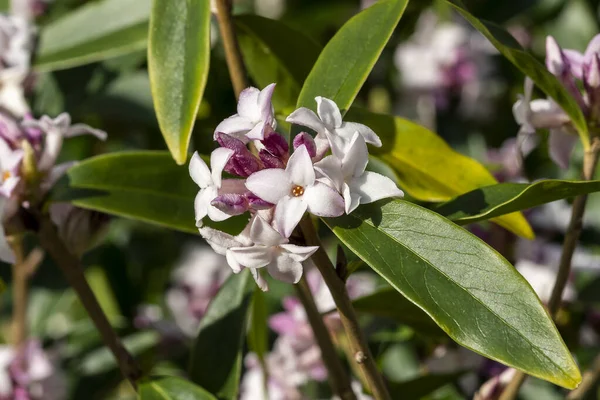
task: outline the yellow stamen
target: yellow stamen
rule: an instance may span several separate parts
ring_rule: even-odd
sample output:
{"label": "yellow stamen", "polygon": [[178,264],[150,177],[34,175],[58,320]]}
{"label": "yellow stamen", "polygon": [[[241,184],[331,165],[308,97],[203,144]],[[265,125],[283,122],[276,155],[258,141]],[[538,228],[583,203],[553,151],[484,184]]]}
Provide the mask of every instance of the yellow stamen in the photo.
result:
{"label": "yellow stamen", "polygon": [[2,181],[5,181],[11,177],[11,172],[9,171],[3,171],[2,176]]}
{"label": "yellow stamen", "polygon": [[291,192],[294,197],[299,197],[303,195],[305,190],[304,189],[303,187],[299,186],[294,186]]}

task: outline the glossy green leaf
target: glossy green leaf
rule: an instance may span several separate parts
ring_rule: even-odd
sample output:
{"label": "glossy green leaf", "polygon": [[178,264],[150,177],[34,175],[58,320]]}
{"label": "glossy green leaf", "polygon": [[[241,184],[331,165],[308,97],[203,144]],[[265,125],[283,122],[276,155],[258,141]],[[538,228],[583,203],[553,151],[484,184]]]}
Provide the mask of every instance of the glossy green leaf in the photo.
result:
{"label": "glossy green leaf", "polygon": [[353,306],[358,312],[392,319],[402,324],[409,326],[419,333],[431,336],[445,336],[445,334],[426,313],[403,296],[394,288],[385,288],[369,295],[358,298],[353,301]]}
{"label": "glossy green leaf", "polygon": [[348,110],[373,67],[399,21],[407,5],[408,0],[380,0],[350,19],[335,35],[324,48],[306,80],[298,99],[297,105],[315,109],[315,96],[322,96],[334,100],[343,112]]}
{"label": "glossy green leaf", "polygon": [[578,132],[585,148],[589,147],[590,143],[589,134],[585,116],[575,100],[557,78],[549,72],[545,66],[532,55],[524,50],[511,34],[498,25],[476,18],[467,11],[460,0],[445,0],[452,6],[475,28],[483,34],[500,52],[507,59],[526,75],[530,77],[541,90],[557,102],[570,117]]}
{"label": "glossy green leaf", "polygon": [[311,69],[319,56],[321,47],[302,32],[288,26],[282,22],[254,15],[235,16],[236,31],[246,67],[254,82],[262,88],[276,81],[277,87],[272,98],[275,110],[283,110],[295,106],[302,86]]}
{"label": "glossy green leaf", "polygon": [[460,344],[487,357],[567,388],[575,388],[582,376],[552,321],[529,284],[502,256],[477,237],[434,212],[402,200],[375,203],[360,207],[351,215],[325,220],[336,236],[403,295],[430,315],[447,334]]}
{"label": "glossy green leaf", "polygon": [[600,181],[575,181],[553,180],[544,180],[531,184],[509,183],[503,183],[474,190],[433,208],[436,212],[457,223],[463,225],[527,209],[558,200],[600,191]]}
{"label": "glossy green leaf", "polygon": [[193,127],[207,80],[210,60],[210,0],[188,0],[184,1],[162,0],[153,0],[149,31],[148,56],[148,67],[154,104],[159,125],[171,154],[178,164],[184,164],[187,158],[187,153]]}
{"label": "glossy green leaf", "polygon": [[[190,233],[198,233],[194,222],[194,199],[199,189],[190,178],[186,167],[177,166],[167,152],[149,151],[112,153],[88,159],[71,168],[55,190],[52,200],[56,202],[61,201],[69,201],[80,207],[99,211],[118,216],[135,219]],[[233,233],[238,233],[243,228],[245,217],[240,218],[236,217],[218,224],[218,228]]]}
{"label": "glossy green leaf", "polygon": [[156,377],[142,382],[139,386],[139,396],[140,400],[216,400],[218,399],[205,390],[182,378],[173,376],[165,376],[163,377]]}
{"label": "glossy green leaf", "polygon": [[[380,135],[383,144],[381,148],[370,147],[370,153],[380,158],[393,168],[401,187],[411,196],[420,200],[434,202],[446,201],[475,189],[496,184],[496,180],[484,166],[475,160],[456,152],[440,137],[426,128],[410,121],[397,117],[369,112],[359,108],[351,108],[346,120],[359,122],[369,126]],[[493,221],[518,235],[528,238],[533,238],[533,231],[522,214],[514,213],[494,219]]]}
{"label": "glossy green leaf", "polygon": [[468,371],[459,371],[459,372],[443,374],[433,374],[420,376],[416,378],[401,382],[389,382],[388,385],[392,398],[401,398],[404,400],[418,400],[423,398],[429,394],[443,387],[456,381]]}
{"label": "glossy green leaf", "polygon": [[34,68],[39,71],[58,70],[98,61],[135,51],[144,48],[147,44],[148,28],[151,0],[102,0],[87,4],[71,12],[42,28],[40,35],[39,49],[34,64]]}
{"label": "glossy green leaf", "polygon": [[213,299],[201,321],[198,334],[193,347],[190,360],[189,375],[192,381],[202,386],[221,399],[237,399],[242,363],[242,354],[248,316],[251,305],[252,295],[256,286],[248,270],[240,273],[233,275],[227,280]]}

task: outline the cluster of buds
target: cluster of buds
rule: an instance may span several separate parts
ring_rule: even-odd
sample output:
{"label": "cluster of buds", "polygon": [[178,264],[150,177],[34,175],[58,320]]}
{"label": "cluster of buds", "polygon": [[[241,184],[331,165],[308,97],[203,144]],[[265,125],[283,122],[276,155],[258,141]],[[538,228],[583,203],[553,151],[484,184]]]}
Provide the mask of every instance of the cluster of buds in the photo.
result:
{"label": "cluster of buds", "polygon": [[[271,84],[261,91],[255,88],[247,88],[240,95],[236,114],[226,119],[216,127],[214,139],[222,146],[213,151],[210,158],[210,169],[196,152],[189,165],[190,176],[201,187],[195,201],[196,222],[201,234],[216,252],[226,256],[229,265],[236,273],[248,267],[260,288],[267,291],[268,285],[259,272],[264,266],[271,276],[284,282],[297,283],[302,275],[302,263],[318,249],[314,246],[300,246],[288,243],[290,236],[306,212],[321,217],[336,217],[353,212],[359,205],[390,197],[402,197],[403,193],[390,178],[366,170],[368,159],[367,143],[381,147],[380,138],[367,126],[342,120],[341,112],[334,101],[317,96],[317,114],[306,108],[300,108],[287,117],[288,122],[306,127],[316,132],[315,138],[305,132],[298,134],[292,142],[293,152],[289,153],[290,147],[285,138],[275,131],[276,123],[271,102],[275,84]],[[233,236],[203,225],[203,218],[219,221],[247,212],[251,215],[248,225],[239,235]],[[222,179],[223,170],[237,178]]]}
{"label": "cluster of buds", "polygon": [[[600,35],[596,35],[591,41],[583,54],[577,51],[568,49],[562,49],[553,37],[548,36],[546,42],[546,66],[551,73],[556,76],[580,107],[588,122],[589,126],[596,129],[600,124]],[[539,140],[535,133],[537,129],[549,129],[549,154],[553,161],[563,168],[568,166],[571,152],[577,140],[577,133],[568,115],[550,98],[532,100],[533,82],[530,78],[526,78],[524,88],[524,95],[513,105],[513,112],[515,119],[520,126],[518,137],[523,153],[527,154],[537,144]]]}

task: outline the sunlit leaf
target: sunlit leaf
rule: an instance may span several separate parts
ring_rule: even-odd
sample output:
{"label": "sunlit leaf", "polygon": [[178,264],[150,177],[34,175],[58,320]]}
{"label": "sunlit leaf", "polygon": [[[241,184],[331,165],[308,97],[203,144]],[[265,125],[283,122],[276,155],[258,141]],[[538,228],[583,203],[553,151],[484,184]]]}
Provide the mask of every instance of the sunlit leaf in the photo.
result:
{"label": "sunlit leaf", "polygon": [[140,400],[216,400],[218,399],[200,387],[182,378],[173,376],[165,376],[163,377],[155,377],[141,383],[139,387],[139,396]]}

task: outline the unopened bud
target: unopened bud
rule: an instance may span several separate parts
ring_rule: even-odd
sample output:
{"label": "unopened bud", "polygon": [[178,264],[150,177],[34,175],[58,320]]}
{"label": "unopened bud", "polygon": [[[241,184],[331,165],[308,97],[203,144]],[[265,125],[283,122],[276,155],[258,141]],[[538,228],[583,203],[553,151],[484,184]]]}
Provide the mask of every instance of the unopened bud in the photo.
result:
{"label": "unopened bud", "polygon": [[217,196],[213,201],[212,199],[211,205],[223,212],[230,215],[240,215],[247,211],[249,207],[248,201],[243,195],[237,194],[225,194]]}
{"label": "unopened bud", "polygon": [[311,135],[305,132],[302,132],[294,137],[293,144],[294,150],[303,145],[305,146],[307,150],[310,157],[313,158],[317,155],[317,149],[315,141]]}
{"label": "unopened bud", "polygon": [[99,212],[83,209],[68,203],[55,203],[50,208],[50,215],[52,220],[57,227],[59,235],[67,247],[74,255],[81,256],[87,251],[96,246],[104,237],[107,232],[109,216]]}
{"label": "unopened bud", "polygon": [[270,208],[274,206],[273,204],[266,201],[250,192],[246,192],[246,198],[248,202],[250,207],[255,210],[265,210]]}
{"label": "unopened bud", "polygon": [[271,130],[270,132],[266,132],[263,140],[261,141],[264,146],[266,150],[274,156],[279,158],[285,161],[289,156],[289,146],[286,139],[281,135]]}
{"label": "unopened bud", "polygon": [[267,168],[285,168],[285,164],[280,158],[273,155],[265,149],[261,149],[259,153],[259,157],[266,169]]}
{"label": "unopened bud", "polygon": [[218,143],[223,147],[233,150],[234,153],[224,168],[225,171],[232,174],[243,177],[248,177],[253,173],[261,169],[260,162],[248,149],[242,141],[229,135],[220,132],[216,134]]}

